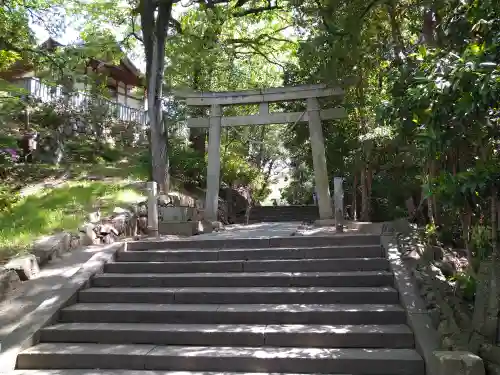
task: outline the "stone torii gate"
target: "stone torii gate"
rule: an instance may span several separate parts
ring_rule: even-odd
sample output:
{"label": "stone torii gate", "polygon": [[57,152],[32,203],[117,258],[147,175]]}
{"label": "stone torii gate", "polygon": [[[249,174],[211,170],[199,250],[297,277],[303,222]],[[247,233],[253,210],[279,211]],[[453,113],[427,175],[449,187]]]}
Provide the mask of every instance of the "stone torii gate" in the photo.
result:
{"label": "stone torii gate", "polygon": [[[190,128],[209,128],[207,179],[207,185],[205,207],[205,219],[213,221],[217,220],[218,198],[220,183],[220,151],[221,127],[293,123],[301,121],[307,121],[309,125],[310,138],[320,219],[329,219],[333,218],[322,129],[321,120],[338,119],[346,117],[346,110],[342,107],[320,109],[318,97],[344,96],[344,91],[341,87],[329,88],[323,84],[309,85],[229,92],[174,92],[175,97],[184,98],[187,106],[210,106],[210,118],[189,118],[186,125]],[[305,112],[269,113],[269,103],[287,101],[303,100],[307,100],[307,108]],[[248,104],[259,104],[259,113],[254,115],[222,117],[222,106],[237,105],[246,105]]]}

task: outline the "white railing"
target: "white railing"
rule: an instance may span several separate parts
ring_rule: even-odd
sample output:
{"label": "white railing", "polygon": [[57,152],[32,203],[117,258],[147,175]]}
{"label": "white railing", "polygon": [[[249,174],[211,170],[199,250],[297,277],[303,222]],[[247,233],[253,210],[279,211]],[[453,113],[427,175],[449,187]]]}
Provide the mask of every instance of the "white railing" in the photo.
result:
{"label": "white railing", "polygon": [[137,122],[145,125],[147,120],[146,111],[129,107],[123,104],[114,102],[103,97],[94,97],[88,93],[80,91],[65,92],[63,86],[55,86],[47,85],[37,78],[30,77],[18,80],[22,87],[27,90],[29,95],[45,103],[53,102],[65,98],[70,108],[77,110],[83,110],[88,109],[90,103],[96,104],[100,107],[104,107],[108,110],[111,117],[124,121],[131,122]]}

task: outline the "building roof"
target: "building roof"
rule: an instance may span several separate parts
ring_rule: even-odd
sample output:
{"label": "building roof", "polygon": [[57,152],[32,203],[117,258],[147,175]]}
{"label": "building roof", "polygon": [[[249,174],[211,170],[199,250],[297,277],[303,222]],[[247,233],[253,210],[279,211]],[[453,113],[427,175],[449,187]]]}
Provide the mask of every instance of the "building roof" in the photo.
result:
{"label": "building roof", "polygon": [[[120,64],[115,64],[111,62],[102,60],[95,58],[91,58],[87,65],[102,72],[108,72],[109,75],[116,80],[131,86],[144,87],[144,80],[143,76],[139,70],[127,56],[123,56],[120,60]],[[34,68],[33,64],[26,58],[22,58],[14,63],[8,71],[0,72],[0,77],[7,80],[21,77],[24,74],[33,70]],[[52,38],[48,38],[47,40],[40,44],[38,48],[42,50],[53,51],[59,47],[65,47],[65,46]],[[117,44],[117,48],[121,49]]]}

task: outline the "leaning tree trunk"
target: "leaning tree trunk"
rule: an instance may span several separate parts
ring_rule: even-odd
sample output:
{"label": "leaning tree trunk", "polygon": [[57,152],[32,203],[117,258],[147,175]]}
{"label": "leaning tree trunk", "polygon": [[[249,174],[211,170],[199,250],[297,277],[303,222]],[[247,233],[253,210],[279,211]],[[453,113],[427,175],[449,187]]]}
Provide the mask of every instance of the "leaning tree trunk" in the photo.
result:
{"label": "leaning tree trunk", "polygon": [[141,0],[139,6],[141,17],[141,23],[146,60],[147,94],[150,131],[151,163],[153,180],[158,183],[160,192],[166,193],[168,188],[169,173],[168,169],[167,156],[166,128],[162,120],[162,90],[164,74],[165,58],[165,46],[173,1],[167,0],[157,2],[152,0]]}
{"label": "leaning tree trunk", "polygon": [[[192,149],[201,155],[205,155],[206,147],[207,128],[189,128],[189,139]],[[200,62],[196,62],[193,71],[193,90],[198,91],[202,90],[201,83],[201,67],[199,66]],[[207,114],[205,108],[201,107],[190,107],[191,117],[203,117]]]}
{"label": "leaning tree trunk", "polygon": [[160,115],[161,111],[159,110],[155,91],[154,89],[156,85],[156,74],[154,74],[158,69],[158,61],[157,57],[158,53],[158,44],[155,39],[153,46],[153,57],[151,67],[152,73],[149,77],[148,88],[148,107],[150,130],[150,144],[151,152],[152,174],[152,178],[160,185],[160,191],[162,191],[162,185],[164,185],[163,176],[161,169],[163,165],[161,158],[161,147],[158,141],[161,140],[159,124],[161,120]]}

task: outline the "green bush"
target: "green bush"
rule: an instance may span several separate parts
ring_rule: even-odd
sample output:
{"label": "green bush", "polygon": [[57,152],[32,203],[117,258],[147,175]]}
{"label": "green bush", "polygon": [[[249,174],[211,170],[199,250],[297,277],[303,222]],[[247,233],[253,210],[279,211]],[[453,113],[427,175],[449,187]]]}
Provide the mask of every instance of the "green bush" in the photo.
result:
{"label": "green bush", "polygon": [[94,142],[88,141],[83,141],[77,139],[73,140],[68,140],[65,144],[66,159],[71,162],[84,163],[92,163],[96,162],[96,157],[100,155],[98,155],[97,148]]}
{"label": "green bush", "polygon": [[6,212],[10,211],[10,209],[19,199],[19,194],[12,189],[11,187],[4,185],[0,185],[0,213],[2,212]]}

